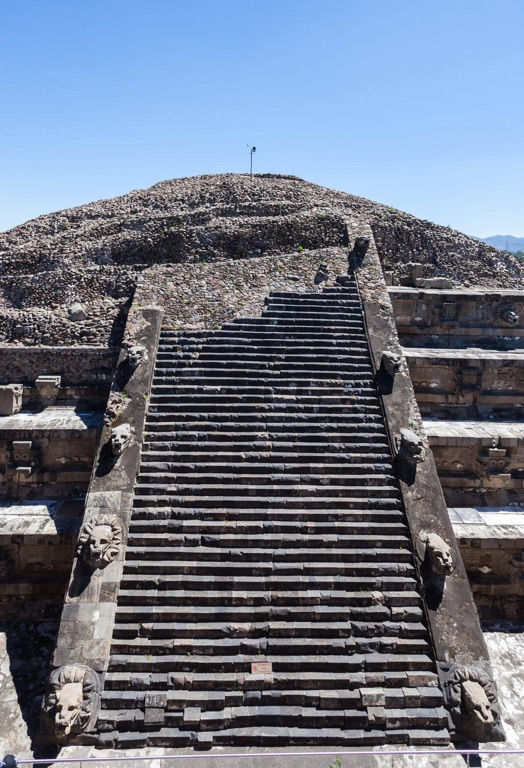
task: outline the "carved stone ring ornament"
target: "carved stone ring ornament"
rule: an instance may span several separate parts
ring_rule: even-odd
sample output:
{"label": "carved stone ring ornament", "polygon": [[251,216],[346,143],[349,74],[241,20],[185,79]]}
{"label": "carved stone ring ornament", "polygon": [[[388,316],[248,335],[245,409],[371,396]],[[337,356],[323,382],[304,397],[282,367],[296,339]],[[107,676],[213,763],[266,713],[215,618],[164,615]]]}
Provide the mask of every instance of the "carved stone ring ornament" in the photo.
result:
{"label": "carved stone ring ornament", "polygon": [[51,673],[46,694],[43,703],[43,715],[48,730],[58,744],[66,744],[76,735],[83,732],[98,712],[100,685],[98,674],[86,666],[76,664],[60,667]]}
{"label": "carved stone ring ornament", "polygon": [[127,352],[127,360],[129,365],[131,369],[135,370],[139,365],[147,359],[147,351],[145,347],[141,345],[136,345],[130,347]]}
{"label": "carved stone ring ornament", "polygon": [[121,455],[126,447],[129,445],[131,438],[131,429],[130,425],[126,423],[112,429],[111,432],[111,447],[113,455],[117,457]]}
{"label": "carved stone ring ornament", "polygon": [[432,573],[441,576],[446,576],[452,573],[455,569],[456,565],[453,560],[452,550],[445,540],[436,533],[432,532],[422,531],[419,535],[416,546],[417,555],[422,562],[427,562]]}
{"label": "carved stone ring ornament", "polygon": [[104,568],[115,559],[119,552],[123,537],[121,524],[115,516],[104,516],[97,518],[91,518],[85,523],[78,541],[77,552],[85,563],[94,569],[100,569]]}
{"label": "carved stone ring ornament", "polygon": [[444,686],[444,693],[446,705],[450,713],[457,732],[472,740],[480,742],[491,741],[499,741],[504,739],[504,731],[501,723],[495,684],[488,674],[474,667],[457,667],[451,668]]}

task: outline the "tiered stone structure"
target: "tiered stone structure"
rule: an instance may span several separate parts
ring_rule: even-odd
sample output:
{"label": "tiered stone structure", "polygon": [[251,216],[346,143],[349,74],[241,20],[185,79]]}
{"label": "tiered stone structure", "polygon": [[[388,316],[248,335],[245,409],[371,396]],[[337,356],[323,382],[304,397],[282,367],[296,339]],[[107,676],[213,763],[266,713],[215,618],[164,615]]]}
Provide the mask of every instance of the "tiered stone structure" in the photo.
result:
{"label": "tiered stone structure", "polygon": [[[65,601],[42,717],[40,740],[48,744],[95,744],[100,747],[331,744],[445,744],[467,738],[482,742],[504,738],[492,673],[453,526],[482,616],[522,616],[521,441],[521,340],[524,336],[524,294],[502,286],[524,286],[523,265],[462,236],[377,205],[285,177],[254,180],[226,176],[173,182],[23,227],[1,238],[0,336],[5,344],[0,396],[0,492],[5,535],[0,539],[0,594],[7,617],[52,617]],[[473,274],[486,290],[463,288]]]}
{"label": "tiered stone structure", "polygon": [[424,417],[424,425],[476,600],[481,616],[489,620],[496,618],[520,619],[524,614],[524,517],[521,513],[524,503],[524,429],[522,422],[524,403],[524,358],[522,352],[524,333],[524,294],[509,290],[491,292],[478,290],[442,291],[392,287],[389,291],[393,303],[395,320],[404,349],[418,404]]}

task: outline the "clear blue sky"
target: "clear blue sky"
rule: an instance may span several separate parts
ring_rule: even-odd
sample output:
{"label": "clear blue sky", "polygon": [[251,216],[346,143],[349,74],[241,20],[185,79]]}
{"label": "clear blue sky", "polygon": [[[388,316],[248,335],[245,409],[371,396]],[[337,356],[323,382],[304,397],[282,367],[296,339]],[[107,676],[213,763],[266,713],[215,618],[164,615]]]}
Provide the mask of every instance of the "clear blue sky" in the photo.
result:
{"label": "clear blue sky", "polygon": [[293,174],[322,185],[358,194],[478,236],[505,234],[524,236],[524,0],[187,0],[0,0],[1,144],[0,231],[43,213],[146,187],[164,179],[205,173],[244,172],[249,168],[248,142],[256,145],[255,171]]}

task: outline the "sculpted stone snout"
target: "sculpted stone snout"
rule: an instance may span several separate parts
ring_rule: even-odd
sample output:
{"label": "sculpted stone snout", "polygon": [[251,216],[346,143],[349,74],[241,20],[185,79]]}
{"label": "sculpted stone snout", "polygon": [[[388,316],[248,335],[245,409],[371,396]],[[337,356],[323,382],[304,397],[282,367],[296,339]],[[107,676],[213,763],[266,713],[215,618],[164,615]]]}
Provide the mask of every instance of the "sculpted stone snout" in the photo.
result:
{"label": "sculpted stone snout", "polygon": [[483,687],[477,682],[467,680],[462,685],[463,708],[466,714],[466,718],[470,718],[481,727],[486,725],[493,724],[494,719],[489,700]]}
{"label": "sculpted stone snout", "polygon": [[501,310],[500,316],[503,323],[509,326],[513,326],[518,324],[519,320],[519,315],[514,307],[506,307]]}
{"label": "sculpted stone snout", "polygon": [[353,251],[356,256],[361,258],[365,256],[369,247],[370,243],[369,238],[363,237],[357,237],[354,243],[354,247]]}
{"label": "sculpted stone snout", "polygon": [[116,427],[111,430],[111,448],[113,456],[117,457],[121,455],[125,449],[129,444],[131,440],[131,428],[129,424],[123,424],[117,427]]}
{"label": "sculpted stone snout", "polygon": [[425,459],[425,450],[422,438],[410,429],[402,429],[400,432],[400,450],[402,457],[413,464],[420,463]]}
{"label": "sculpted stone snout", "polygon": [[104,517],[97,521],[93,519],[87,521],[80,536],[77,548],[78,553],[85,563],[95,569],[102,569],[114,560],[118,553],[122,542],[122,528],[116,517]]}
{"label": "sculpted stone snout", "polygon": [[147,351],[145,347],[141,345],[136,345],[129,348],[127,352],[127,360],[129,365],[132,370],[134,370],[143,362],[147,359]]}
{"label": "sculpted stone snout", "polygon": [[401,364],[401,357],[393,352],[385,351],[382,356],[382,366],[387,373],[393,376],[399,371]]}
{"label": "sculpted stone snout", "polygon": [[55,724],[57,736],[62,740],[69,735],[80,714],[83,701],[83,691],[81,682],[71,682],[66,684],[56,692],[56,705]]}
{"label": "sculpted stone snout", "polygon": [[417,546],[417,554],[422,562],[427,562],[430,568],[431,572],[439,576],[446,576],[452,573],[455,569],[455,565],[451,548],[443,538],[434,532],[421,532],[418,539]]}

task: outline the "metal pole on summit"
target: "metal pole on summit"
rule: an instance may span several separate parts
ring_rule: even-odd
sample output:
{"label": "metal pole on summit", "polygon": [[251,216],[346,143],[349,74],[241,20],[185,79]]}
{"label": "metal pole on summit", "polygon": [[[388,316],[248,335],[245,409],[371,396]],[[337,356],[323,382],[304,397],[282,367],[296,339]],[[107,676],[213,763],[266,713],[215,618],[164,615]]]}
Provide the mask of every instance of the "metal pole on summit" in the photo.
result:
{"label": "metal pole on summit", "polygon": [[252,178],[253,172],[252,173],[253,163],[253,155],[256,151],[256,147],[254,146],[250,146],[249,144],[246,146],[250,147],[250,178]]}

